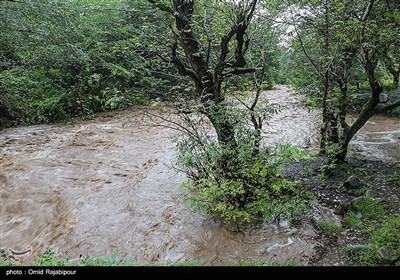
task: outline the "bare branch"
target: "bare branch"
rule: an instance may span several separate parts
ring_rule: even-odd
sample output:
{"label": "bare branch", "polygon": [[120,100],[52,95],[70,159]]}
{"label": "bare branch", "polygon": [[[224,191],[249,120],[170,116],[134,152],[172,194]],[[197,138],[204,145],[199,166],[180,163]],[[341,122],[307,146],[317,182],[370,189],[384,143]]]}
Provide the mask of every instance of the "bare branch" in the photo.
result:
{"label": "bare branch", "polygon": [[[151,112],[148,110],[145,111],[145,112],[147,116],[149,116],[150,119],[159,126],[165,127],[168,128],[182,132],[190,134],[193,134],[190,130],[185,127],[177,122],[171,120],[160,115],[155,114]],[[156,122],[152,117],[154,117],[171,124],[176,125],[174,126],[167,125],[165,124],[161,124],[160,122]]]}
{"label": "bare branch", "polygon": [[306,49],[302,39],[301,40],[301,36],[298,31],[296,26],[294,24],[294,28],[296,33],[299,40],[299,42],[303,52],[309,61],[313,66],[317,73],[318,74],[322,76],[324,75],[320,70],[312,58],[311,58]]}
{"label": "bare branch", "polygon": [[200,78],[193,69],[187,68],[184,64],[180,59],[177,54],[177,40],[175,40],[175,41],[171,48],[172,54],[172,61],[178,68],[180,74],[184,76],[188,76],[192,78],[198,86],[202,84],[202,82]]}

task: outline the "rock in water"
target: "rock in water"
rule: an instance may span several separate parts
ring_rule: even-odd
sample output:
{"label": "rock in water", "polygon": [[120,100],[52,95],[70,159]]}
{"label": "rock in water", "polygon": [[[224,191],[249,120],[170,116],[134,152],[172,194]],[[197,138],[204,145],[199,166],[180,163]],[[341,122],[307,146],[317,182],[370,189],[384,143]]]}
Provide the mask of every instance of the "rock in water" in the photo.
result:
{"label": "rock in water", "polygon": [[358,188],[361,184],[361,181],[355,176],[354,175],[350,176],[343,184],[343,188],[344,187],[348,189]]}
{"label": "rock in water", "polygon": [[384,103],[387,102],[388,98],[388,95],[384,93],[382,93],[379,95],[379,99],[380,103]]}

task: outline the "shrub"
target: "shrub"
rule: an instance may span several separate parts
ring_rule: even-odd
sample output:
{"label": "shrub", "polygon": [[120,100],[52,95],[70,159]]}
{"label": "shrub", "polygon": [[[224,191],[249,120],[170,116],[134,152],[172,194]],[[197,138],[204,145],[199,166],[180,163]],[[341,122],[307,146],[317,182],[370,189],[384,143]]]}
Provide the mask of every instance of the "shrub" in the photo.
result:
{"label": "shrub", "polygon": [[291,218],[299,214],[307,208],[311,195],[304,190],[300,182],[287,180],[281,173],[283,164],[303,155],[298,147],[287,145],[261,148],[258,153],[254,153],[254,135],[251,130],[239,125],[236,128],[237,146],[233,147],[228,145],[222,146],[208,133],[206,128],[202,127],[198,119],[196,125],[188,125],[187,127],[195,128],[191,133],[187,133],[178,140],[179,155],[178,160],[183,171],[188,175],[189,179],[182,184],[185,199],[189,206],[209,217],[214,217],[225,223],[236,225],[239,231],[252,224],[256,224],[263,221],[278,221],[283,218]]}
{"label": "shrub", "polygon": [[318,223],[318,228],[324,233],[328,233],[326,234],[333,233],[339,233],[343,231],[343,229],[340,225],[333,223],[325,221],[321,221],[323,222]]}

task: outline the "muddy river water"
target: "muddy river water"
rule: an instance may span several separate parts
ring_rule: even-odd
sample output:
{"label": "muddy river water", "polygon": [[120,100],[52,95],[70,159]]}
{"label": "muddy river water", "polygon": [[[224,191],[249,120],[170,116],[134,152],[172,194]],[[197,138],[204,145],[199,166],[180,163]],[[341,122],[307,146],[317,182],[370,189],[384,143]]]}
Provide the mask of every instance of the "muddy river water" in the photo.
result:
{"label": "muddy river water", "polygon": [[[317,235],[312,225],[305,222],[299,227],[291,227],[284,223],[277,225],[271,224],[242,233],[233,232],[211,219],[207,219],[193,212],[185,206],[180,195],[179,184],[186,178],[174,168],[176,153],[171,137],[175,132],[170,129],[157,126],[138,109],[100,114],[95,119],[76,123],[32,126],[12,128],[0,131],[0,174],[1,212],[0,247],[22,250],[27,246],[32,246],[33,254],[23,259],[26,263],[50,248],[57,253],[67,254],[72,258],[83,256],[110,256],[118,251],[122,258],[132,259],[138,264],[200,260],[207,265],[229,265],[241,260],[263,260],[270,263],[295,260],[307,266],[318,244]],[[286,105],[282,112],[271,119],[265,130],[265,141],[270,144],[287,142],[315,149],[317,144],[316,131],[318,112],[305,107],[295,95],[285,86],[277,86],[276,90],[265,92],[265,96]],[[370,120],[354,139],[351,145],[352,151],[361,157],[376,160],[400,161],[400,119],[378,116]],[[332,220],[339,219],[322,206],[317,206],[324,217]]]}

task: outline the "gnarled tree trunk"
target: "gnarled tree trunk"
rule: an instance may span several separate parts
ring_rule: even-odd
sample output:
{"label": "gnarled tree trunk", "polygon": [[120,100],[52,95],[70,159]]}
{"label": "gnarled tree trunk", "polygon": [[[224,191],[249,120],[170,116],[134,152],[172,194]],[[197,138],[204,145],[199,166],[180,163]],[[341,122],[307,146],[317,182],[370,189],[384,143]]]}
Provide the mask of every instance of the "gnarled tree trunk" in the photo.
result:
{"label": "gnarled tree trunk", "polygon": [[[217,134],[219,144],[233,150],[237,147],[234,125],[226,114],[227,110],[225,103],[225,98],[221,93],[221,86],[226,77],[229,76],[255,72],[253,68],[245,69],[246,63],[244,56],[247,49],[248,41],[243,40],[256,8],[258,0],[250,0],[242,1],[236,5],[236,21],[222,38],[220,44],[219,59],[215,65],[211,67],[208,57],[210,50],[210,44],[207,51],[202,51],[200,47],[200,43],[197,36],[194,31],[192,18],[194,14],[195,5],[195,1],[191,0],[173,0],[171,6],[157,0],[147,0],[151,3],[174,18],[176,31],[175,32],[175,41],[171,49],[171,60],[177,67],[180,75],[187,76],[194,82],[197,95],[203,107],[202,113],[209,119]],[[180,57],[177,51],[179,47],[184,51],[184,57]],[[235,48],[233,51],[232,40],[236,40]],[[231,51],[233,55],[228,55]],[[227,158],[226,161],[231,160]]]}

